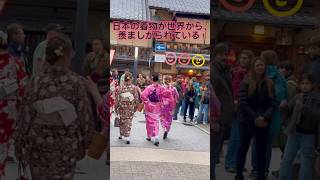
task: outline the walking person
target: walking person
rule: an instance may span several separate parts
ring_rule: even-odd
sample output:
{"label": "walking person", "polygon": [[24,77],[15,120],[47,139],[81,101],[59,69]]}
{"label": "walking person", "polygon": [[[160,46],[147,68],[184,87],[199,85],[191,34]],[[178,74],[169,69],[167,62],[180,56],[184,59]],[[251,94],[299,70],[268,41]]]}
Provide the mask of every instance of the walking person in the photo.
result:
{"label": "walking person", "polygon": [[173,117],[173,113],[175,109],[175,107],[179,98],[179,95],[175,87],[172,86],[172,77],[170,76],[165,76],[164,79],[164,88],[162,102],[163,103],[161,109],[161,120],[160,120],[164,133],[163,139],[166,139],[169,132],[170,131]]}
{"label": "walking person", "polygon": [[[272,156],[272,146],[276,133],[277,135],[280,131],[281,125],[281,120],[279,108],[284,107],[287,105],[287,84],[286,80],[282,74],[280,72],[277,65],[279,61],[279,60],[278,56],[276,52],[272,50],[266,50],[261,53],[261,57],[264,62],[265,62],[266,66],[266,71],[268,78],[272,80],[274,84],[275,91],[275,95],[276,99],[279,104],[274,113],[272,116],[272,120],[270,126],[269,138],[268,139],[266,169],[266,175],[267,177],[269,173],[269,169]],[[256,153],[255,146],[253,146],[252,153],[252,165],[253,169],[251,174],[252,178],[256,176],[257,168],[257,155]],[[257,143],[256,142],[256,139],[254,139],[253,144]]]}
{"label": "walking person", "polygon": [[137,79],[136,82],[136,86],[138,86],[141,90],[142,92],[144,89],[145,80],[142,74],[139,74]]}
{"label": "walking person", "polygon": [[[297,93],[298,89],[298,81],[296,77],[295,77],[293,73],[294,71],[293,65],[289,62],[284,62],[280,64],[279,69],[280,73],[286,78],[287,82],[287,86],[288,102],[289,102],[294,98]],[[281,129],[279,133],[275,137],[276,143],[279,144],[280,149],[282,153],[281,157],[282,159],[284,154],[286,143],[287,138],[284,132],[284,130],[287,125],[287,121],[285,121],[281,114]],[[273,171],[272,174],[273,176],[278,177],[279,175],[279,170],[275,170],[277,171]]]}
{"label": "walking person", "polygon": [[141,95],[140,89],[136,86],[132,84],[133,79],[132,78],[132,74],[128,71],[125,75],[124,83],[119,88],[116,93],[116,107],[115,109],[116,113],[119,117],[119,122],[120,134],[119,139],[123,139],[123,137],[127,144],[130,144],[130,138],[129,140],[132,124],[133,116],[137,109],[137,106],[140,100],[140,93]]}
{"label": "walking person", "polygon": [[0,179],[2,179],[5,175],[6,162],[8,157],[10,143],[9,143],[12,138],[12,134],[14,133],[14,125],[17,120],[17,114],[18,110],[21,105],[27,83],[27,75],[25,71],[24,64],[19,60],[10,55],[7,50],[8,43],[7,42],[7,35],[4,31],[0,31]]}
{"label": "walking person", "polygon": [[279,180],[293,180],[292,173],[292,165],[298,152],[300,153],[300,161],[299,180],[313,180],[313,168],[315,158],[316,144],[315,140],[320,138],[320,133],[317,129],[320,123],[320,115],[319,111],[320,107],[320,93],[316,84],[315,77],[313,74],[304,74],[301,81],[300,88],[301,93],[297,94],[289,103],[288,107],[282,109],[287,117],[288,125],[284,131],[288,137],[287,143],[285,149],[284,156],[281,164],[279,176]]}
{"label": "walking person", "polygon": [[26,36],[25,34],[22,26],[18,24],[11,24],[7,27],[8,41],[9,45],[8,46],[8,51],[10,55],[18,59],[23,63],[25,68],[28,75],[29,76],[31,75],[32,67],[32,65],[27,56],[28,51],[28,47],[26,46],[25,41]]}
{"label": "walking person", "polygon": [[195,100],[196,100],[197,93],[194,87],[192,82],[189,82],[185,95],[185,99],[184,116],[184,122],[186,122],[186,117],[188,109],[189,107],[189,113],[190,123],[192,123],[194,118],[194,114],[195,108],[194,109],[195,104]]}
{"label": "walking person", "polygon": [[240,95],[239,109],[240,131],[240,145],[238,150],[237,161],[237,170],[235,180],[244,180],[243,171],[246,160],[247,154],[250,144],[253,135],[256,139],[256,145],[257,161],[258,166],[257,171],[258,171],[257,180],[266,180],[265,174],[266,164],[267,143],[268,139],[269,129],[271,124],[273,112],[276,107],[275,95],[274,94],[275,92],[272,80],[268,79],[266,72],[266,65],[259,57],[253,62],[253,66],[250,71],[250,75],[244,81],[240,90],[239,97]]}
{"label": "walking person", "polygon": [[71,41],[66,35],[59,35],[48,41],[46,52],[46,60],[48,64],[43,71],[33,78],[26,90],[26,94],[22,102],[21,109],[21,113],[18,117],[15,138],[15,153],[21,168],[25,169],[26,162],[29,165],[31,172],[32,179],[37,180],[44,179],[49,180],[60,179],[71,180],[74,178],[76,163],[85,157],[86,151],[90,145],[93,133],[93,126],[91,118],[92,111],[84,83],[81,77],[74,73],[69,68],[74,54]]}
{"label": "walking person", "polygon": [[233,93],[234,97],[235,111],[231,128],[230,137],[228,143],[228,148],[227,153],[225,159],[225,168],[227,172],[234,173],[236,172],[236,167],[237,151],[240,143],[239,132],[239,126],[240,124],[237,112],[238,108],[239,98],[239,92],[242,82],[248,73],[250,69],[251,64],[255,58],[254,53],[250,50],[244,50],[240,52],[238,63],[232,70],[232,85]]}
{"label": "walking person", "polygon": [[215,53],[213,62],[211,65],[210,71],[212,72],[210,78],[211,84],[218,98],[221,103],[221,115],[210,125],[213,127],[218,127],[213,129],[213,134],[211,140],[211,144],[213,145],[212,154],[212,160],[211,165],[214,170],[216,165],[220,162],[219,159],[220,155],[226,135],[227,135],[232,123],[232,119],[234,111],[234,105],[232,87],[231,75],[228,69],[229,69],[227,63],[226,65],[229,49],[228,45],[224,43],[218,43],[215,48]]}
{"label": "walking person", "polygon": [[153,83],[147,87],[146,88],[141,94],[141,98],[144,104],[145,110],[146,123],[147,137],[146,139],[149,141],[153,140],[154,141],[154,145],[158,146],[159,144],[159,136],[158,138],[159,130],[159,122],[161,113],[162,99],[162,94],[164,90],[164,87],[159,84],[159,79],[158,75],[153,75],[152,79]]}
{"label": "walking person", "polygon": [[210,96],[210,92],[208,88],[207,84],[204,83],[201,89],[201,95],[199,112],[197,118],[197,124],[208,124],[209,120],[209,106]]}
{"label": "walking person", "polygon": [[104,49],[103,40],[101,39],[94,39],[92,42],[92,52],[88,54],[83,63],[82,67],[83,75],[86,76],[91,76],[91,79],[96,83],[101,79],[105,78],[109,72],[110,71],[106,72],[108,63],[108,54],[106,50]]}
{"label": "walking person", "polygon": [[39,72],[43,69],[43,65],[45,64],[46,54],[46,48],[49,40],[58,35],[62,33],[63,33],[63,27],[58,24],[49,24],[46,29],[46,40],[43,41],[39,43],[34,52],[33,59],[33,67],[32,74],[33,76],[37,76]]}
{"label": "walking person", "polygon": [[182,84],[182,79],[179,77],[178,77],[174,85],[174,86],[176,89],[179,95],[179,97],[177,103],[175,107],[173,118],[173,120],[178,120],[178,117],[179,111],[181,108],[183,99]]}

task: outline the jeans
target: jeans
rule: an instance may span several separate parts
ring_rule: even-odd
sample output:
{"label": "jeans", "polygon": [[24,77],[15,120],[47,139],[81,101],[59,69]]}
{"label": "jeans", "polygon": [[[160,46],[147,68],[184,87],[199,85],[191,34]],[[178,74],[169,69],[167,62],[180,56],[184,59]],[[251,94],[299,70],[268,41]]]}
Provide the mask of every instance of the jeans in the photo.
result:
{"label": "jeans", "polygon": [[[211,171],[214,177],[215,174],[216,164],[218,164],[219,159],[221,151],[222,151],[225,135],[226,127],[222,125],[220,125],[220,131],[218,132],[212,132],[210,136],[211,136],[210,140],[210,144],[211,154],[212,158],[210,158],[211,161],[210,164]],[[212,178],[215,179],[215,178],[216,177]]]}
{"label": "jeans", "polygon": [[189,108],[189,116],[190,120],[193,120],[194,116],[194,108],[195,104],[194,102],[186,101],[185,101],[184,116],[184,121],[186,118],[186,116],[188,108]]}
{"label": "jeans", "polygon": [[180,116],[184,116],[184,114],[186,103],[184,99],[182,99],[182,103],[180,112]]}
{"label": "jeans", "polygon": [[227,153],[225,159],[225,168],[236,168],[237,154],[240,142],[240,134],[239,130],[240,122],[236,115],[235,115],[234,119],[233,119],[230,136],[229,140]]}
{"label": "jeans", "polygon": [[207,124],[208,123],[209,109],[209,104],[207,104],[201,103],[198,115],[197,122],[200,123],[201,123],[201,121]]}
{"label": "jeans", "polygon": [[287,142],[283,159],[281,163],[280,171],[279,176],[279,180],[292,180],[292,165],[294,161],[298,151],[300,152],[300,163],[299,180],[312,180],[313,176],[313,168],[315,156],[315,136],[312,134],[304,134],[296,133],[289,136]]}
{"label": "jeans", "polygon": [[[180,108],[182,104],[182,100],[180,100],[176,105],[173,117],[173,120],[177,120],[178,119],[178,115]],[[182,107],[181,110],[182,112]]]}
{"label": "jeans", "polygon": [[[272,156],[272,144],[274,136],[273,134],[269,134],[268,137],[267,145],[266,162],[266,166],[265,172],[269,172],[269,169]],[[256,138],[253,139],[252,152],[252,156],[251,163],[253,170],[251,171],[256,172],[258,171],[257,157],[256,146]]]}
{"label": "jeans", "polygon": [[256,148],[257,157],[257,161],[258,180],[264,180],[265,178],[266,161],[267,145],[269,130],[269,126],[263,128],[255,126],[256,125],[240,123],[239,129],[240,135],[240,145],[238,149],[237,160],[237,176],[242,176],[243,170],[245,165],[247,154],[250,144],[251,140],[253,136],[256,138],[255,148]]}

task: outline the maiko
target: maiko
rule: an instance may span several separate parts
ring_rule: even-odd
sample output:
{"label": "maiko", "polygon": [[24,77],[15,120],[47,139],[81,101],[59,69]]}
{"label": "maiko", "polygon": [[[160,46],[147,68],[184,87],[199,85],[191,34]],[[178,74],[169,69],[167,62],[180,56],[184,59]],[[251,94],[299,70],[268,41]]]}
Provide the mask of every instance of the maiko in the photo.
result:
{"label": "maiko", "polygon": [[[280,11],[276,9],[270,4],[270,0],[263,0],[264,7],[266,8],[268,12],[275,16],[282,17],[295,15],[301,8],[303,3],[303,0],[296,0],[296,4],[291,9],[284,11]],[[255,0],[248,0],[248,1],[245,5],[239,6],[234,5],[230,3],[226,0],[219,0],[222,5],[227,9],[233,12],[239,13],[240,12],[244,12],[251,8],[255,2]],[[290,0],[275,0],[277,6],[281,8],[287,6]],[[242,2],[239,0],[234,0],[234,1],[238,2]]]}

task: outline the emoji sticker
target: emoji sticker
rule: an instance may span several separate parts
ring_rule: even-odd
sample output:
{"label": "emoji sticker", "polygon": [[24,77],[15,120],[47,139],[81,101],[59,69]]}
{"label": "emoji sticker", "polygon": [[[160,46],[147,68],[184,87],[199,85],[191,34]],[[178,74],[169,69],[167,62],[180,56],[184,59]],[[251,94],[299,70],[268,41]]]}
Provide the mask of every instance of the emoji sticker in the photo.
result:
{"label": "emoji sticker", "polygon": [[175,65],[177,60],[176,55],[176,54],[172,52],[168,52],[167,54],[166,52],[166,63],[169,65]]}
{"label": "emoji sticker", "polygon": [[[220,2],[224,7],[232,12],[237,12],[235,13],[244,12],[251,8],[255,2],[255,0],[248,0],[248,1],[245,5],[239,6],[233,4],[235,3],[231,3],[227,1],[229,0],[219,0]],[[241,2],[241,0],[233,0],[237,3]]]}
{"label": "emoji sticker", "polygon": [[205,59],[203,55],[197,54],[192,58],[192,64],[196,67],[202,67],[204,65],[206,60]]}
{"label": "emoji sticker", "polygon": [[181,65],[188,65],[190,63],[191,57],[190,58],[189,54],[185,53],[183,53],[179,56],[178,61]]}
{"label": "emoji sticker", "polygon": [[[272,6],[269,1],[270,0],[263,0],[263,3],[265,7],[268,11],[270,13],[275,16],[281,17],[290,16],[294,15],[295,14],[301,9],[303,2],[303,0],[296,0],[297,2],[295,6],[288,10],[284,11],[278,10],[273,7]],[[288,5],[288,1],[290,0],[275,0],[275,5],[281,8],[282,8]]]}

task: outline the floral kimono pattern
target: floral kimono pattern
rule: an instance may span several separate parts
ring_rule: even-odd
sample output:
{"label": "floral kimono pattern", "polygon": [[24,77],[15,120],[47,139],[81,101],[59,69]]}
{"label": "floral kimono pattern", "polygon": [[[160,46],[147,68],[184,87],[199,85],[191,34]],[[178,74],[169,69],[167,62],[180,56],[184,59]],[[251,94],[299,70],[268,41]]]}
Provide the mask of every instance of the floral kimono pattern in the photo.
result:
{"label": "floral kimono pattern", "polygon": [[139,96],[138,89],[136,86],[132,85],[123,85],[117,90],[116,97],[116,113],[119,115],[120,119],[119,124],[120,132],[120,136],[127,137],[129,137],[131,132],[132,122],[133,116],[137,108],[137,106],[139,102]]}
{"label": "floral kimono pattern", "polygon": [[[27,81],[27,75],[23,64],[21,61],[14,58],[10,55],[8,53],[0,54],[0,94],[1,92],[0,99],[0,179],[4,175],[5,163],[8,154],[9,146],[8,140],[9,141],[14,131],[14,124],[17,118],[17,111],[21,102],[21,100],[24,94]],[[5,95],[4,86],[3,82],[7,80],[15,80],[17,84],[17,90],[12,93]]]}
{"label": "floral kimono pattern", "polygon": [[[85,152],[91,141],[93,133],[93,122],[91,118],[92,112],[90,104],[84,84],[79,76],[64,67],[47,65],[43,71],[37,76],[33,77],[26,91],[26,95],[23,101],[20,114],[18,118],[15,139],[15,144],[16,156],[20,164],[29,164],[33,180],[53,180],[57,179],[72,180],[74,176],[77,161],[81,160],[85,156]],[[68,125],[63,124],[60,117],[55,118],[50,113],[44,116],[35,109],[34,104],[40,100],[50,99],[54,97],[61,97],[74,106],[77,118]]]}
{"label": "floral kimono pattern", "polygon": [[[148,138],[157,137],[159,133],[159,122],[161,111],[162,98],[162,94],[164,90],[164,87],[158,84],[153,84],[149,86],[142,92],[141,97],[141,98],[144,103],[146,120],[146,124],[147,136]],[[149,98],[149,96],[155,89],[156,91],[156,92],[159,97],[160,102],[151,102]]]}
{"label": "floral kimono pattern", "polygon": [[175,109],[176,104],[179,98],[179,96],[178,92],[175,87],[174,87],[170,85],[168,86],[164,86],[164,90],[162,98],[162,102],[163,104],[161,110],[161,120],[160,120],[162,127],[165,132],[169,132],[171,127],[173,117],[173,113]]}

